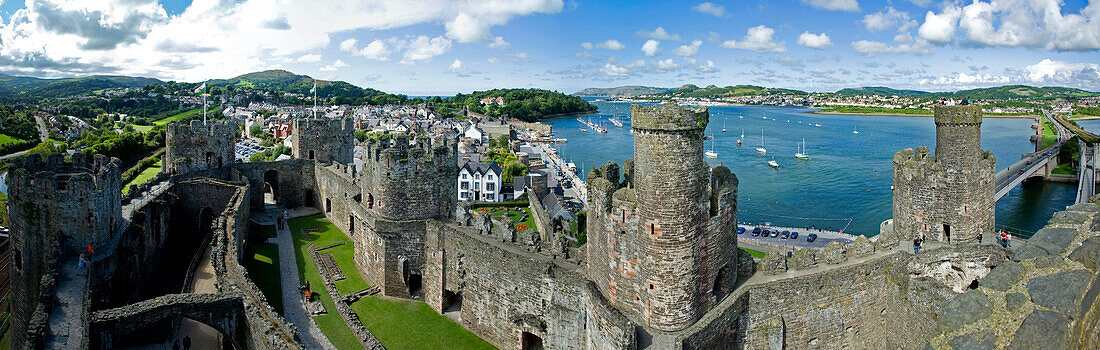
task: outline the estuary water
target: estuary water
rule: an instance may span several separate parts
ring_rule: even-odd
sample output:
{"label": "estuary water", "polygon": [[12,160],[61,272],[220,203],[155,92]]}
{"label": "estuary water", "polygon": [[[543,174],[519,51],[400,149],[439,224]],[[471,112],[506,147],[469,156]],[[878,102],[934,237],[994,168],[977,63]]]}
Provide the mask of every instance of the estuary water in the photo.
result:
{"label": "estuary water", "polygon": [[[930,117],[859,116],[809,114],[805,108],[720,106],[710,108],[711,118],[705,134],[714,138],[705,142],[705,149],[717,152],[719,157],[706,159],[711,165],[722,164],[731,169],[741,181],[738,190],[738,221],[801,227],[813,225],[869,236],[878,235],[880,222],[892,217],[892,157],[898,150],[926,146],[935,149],[935,125]],[[580,167],[582,177],[587,176],[587,170],[611,161],[618,163],[633,156],[633,136],[630,132],[629,103],[613,102],[592,102],[600,108],[598,113],[580,117],[600,123],[609,130],[606,134],[581,131],[587,128],[573,117],[564,117],[543,121],[553,126],[555,136],[568,139],[568,143],[556,145],[562,157]],[[1025,237],[1042,227],[1054,213],[1073,203],[1076,185],[1038,181],[1018,186],[996,204],[996,224]],[[994,152],[999,170],[1019,160],[1022,154],[1035,150],[1028,137],[1033,133],[1030,119],[986,118],[982,126],[982,148]],[[810,160],[800,160],[794,156],[804,138]],[[616,127],[610,121],[611,117],[621,120],[625,127]],[[763,156],[754,149],[762,144],[768,150]],[[775,170],[766,163],[774,159],[781,167]],[[744,131],[741,147],[736,143]]]}

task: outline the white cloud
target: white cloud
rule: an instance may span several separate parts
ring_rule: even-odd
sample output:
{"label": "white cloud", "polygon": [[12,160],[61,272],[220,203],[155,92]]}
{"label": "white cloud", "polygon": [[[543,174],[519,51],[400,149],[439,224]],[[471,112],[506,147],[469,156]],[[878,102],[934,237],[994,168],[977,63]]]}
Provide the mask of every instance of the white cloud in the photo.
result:
{"label": "white cloud", "polygon": [[339,45],[339,47],[341,51],[348,52],[353,52],[357,43],[357,39],[352,38],[342,41]]}
{"label": "white cloud", "polygon": [[459,70],[463,68],[463,65],[461,61],[457,59],[456,59],[449,65],[448,69],[451,70]]}
{"label": "white cloud", "polygon": [[641,48],[641,51],[643,51],[647,57],[652,57],[656,55],[660,50],[659,46],[660,42],[659,41],[650,39],[645,42]]}
{"label": "white cloud", "polygon": [[773,37],[774,35],[774,30],[764,25],[760,25],[748,29],[747,34],[743,39],[739,41],[731,39],[722,43],[722,47],[734,49],[744,49],[759,52],[786,52],[785,42],[776,42]]}
{"label": "white cloud", "polygon": [[692,7],[692,10],[702,13],[718,17],[723,17],[727,15],[726,11],[724,6],[715,4],[710,2],[704,2]]}
{"label": "white cloud", "polygon": [[1007,76],[986,74],[970,74],[959,72],[951,76],[945,76],[932,79],[921,79],[918,84],[925,85],[930,84],[944,86],[973,86],[995,84],[1004,84],[1010,82],[1011,78]]}
{"label": "white cloud", "polygon": [[645,67],[646,65],[645,61],[640,59],[631,62],[625,65],[626,68],[632,68],[630,69],[636,68]]}
{"label": "white cloud", "polygon": [[625,77],[631,75],[632,71],[628,68],[621,66],[608,62],[598,71],[602,75],[612,77]]}
{"label": "white cloud", "polygon": [[889,54],[910,53],[920,55],[926,55],[930,54],[934,51],[934,47],[927,42],[922,40],[912,44],[901,44],[893,46],[880,42],[864,40],[859,40],[851,44],[854,50],[861,55],[870,57],[882,54]]}
{"label": "white cloud", "polygon": [[808,47],[816,49],[825,49],[832,46],[833,44],[830,38],[826,33],[814,34],[807,31],[802,33],[799,37],[798,44]]}
{"label": "white cloud", "polygon": [[[561,12],[564,0],[499,1],[488,4],[477,1],[434,0],[412,1],[389,1],[367,0],[328,1],[284,0],[275,5],[272,0],[192,1],[181,13],[168,15],[158,0],[102,0],[96,1],[36,0],[27,2],[27,6],[8,15],[0,24],[0,69],[8,72],[44,76],[68,76],[86,74],[116,74],[152,76],[164,79],[194,81],[212,77],[227,77],[253,70],[272,68],[277,64],[330,46],[334,35],[359,31],[389,30],[417,25],[441,25],[446,37],[434,42],[434,48],[449,47],[450,42],[491,41],[490,28],[505,24],[518,16]],[[414,61],[433,50],[414,50],[407,55]],[[375,59],[383,59],[375,49]],[[340,49],[356,46],[349,43]]]}
{"label": "white cloud", "polygon": [[673,52],[675,55],[687,57],[693,56],[697,54],[702,42],[701,40],[695,40],[689,45],[683,45],[673,50]]}
{"label": "white cloud", "polygon": [[[892,7],[888,7],[883,11],[865,15],[861,22],[863,22],[867,30],[873,32],[883,31],[889,28],[909,23],[911,20],[909,14],[906,12],[898,10]],[[907,26],[904,30],[908,30]]]}
{"label": "white cloud", "polygon": [[675,41],[679,41],[680,39],[679,35],[667,32],[663,27],[658,27],[652,31],[639,30],[636,35],[647,38],[657,40]]}
{"label": "white cloud", "polygon": [[624,49],[626,47],[622,43],[616,40],[610,39],[603,42],[596,44],[595,47],[610,50],[615,50],[615,51]]}
{"label": "white cloud", "polygon": [[595,46],[591,43],[589,42],[585,42],[581,44],[581,47],[585,50],[592,50],[594,47]]}
{"label": "white cloud", "polygon": [[700,72],[705,73],[711,73],[718,72],[719,68],[715,65],[713,61],[707,60],[700,64],[693,65],[692,68]]}
{"label": "white cloud", "polygon": [[1024,70],[1024,77],[1027,81],[1038,84],[1046,84],[1069,85],[1084,86],[1096,89],[1100,84],[1100,64],[1094,63],[1072,63],[1061,61],[1056,61],[1049,59],[1044,59],[1033,65],[1026,66]]}
{"label": "white cloud", "polygon": [[304,62],[315,63],[320,61],[322,57],[320,54],[307,54],[299,57],[294,61],[299,62]]}
{"label": "white cloud", "polygon": [[506,48],[510,47],[510,43],[504,40],[501,36],[497,36],[490,42],[488,46],[491,48]]}
{"label": "white cloud", "polygon": [[390,54],[390,48],[384,41],[376,39],[354,54],[370,59],[382,61],[387,61]]}
{"label": "white cloud", "polygon": [[318,70],[323,71],[335,71],[341,68],[349,66],[341,60],[337,59],[336,61],[329,65],[323,67]]}
{"label": "white cloud", "polygon": [[656,67],[659,72],[665,72],[675,70],[681,67],[670,58],[667,59],[658,61],[657,60]]}
{"label": "white cloud", "polygon": [[942,14],[937,14],[931,11],[926,12],[925,21],[919,28],[918,33],[920,37],[934,43],[942,44],[951,41],[955,33],[960,13],[960,9],[955,6],[948,6]]}
{"label": "white cloud", "polygon": [[828,10],[849,11],[855,12],[859,11],[859,3],[855,0],[801,0],[804,3],[811,6]]}
{"label": "white cloud", "polygon": [[490,57],[486,59],[488,63],[493,64],[499,63],[501,62],[500,58],[496,57]]}
{"label": "white cloud", "polygon": [[421,35],[407,42],[407,48],[403,55],[403,59],[400,63],[408,64],[413,62],[426,60],[444,53],[451,48],[452,41],[443,37],[430,38],[426,36]]}

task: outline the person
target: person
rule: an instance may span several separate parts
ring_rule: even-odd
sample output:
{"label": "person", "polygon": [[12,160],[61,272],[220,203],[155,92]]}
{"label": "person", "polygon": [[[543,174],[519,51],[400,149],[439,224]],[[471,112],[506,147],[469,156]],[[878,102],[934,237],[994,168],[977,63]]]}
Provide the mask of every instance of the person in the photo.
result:
{"label": "person", "polygon": [[93,246],[90,242],[87,247],[88,255],[89,257],[93,255],[94,253]]}
{"label": "person", "polygon": [[173,344],[173,350],[179,350],[181,346],[181,343],[179,339],[177,338]]}
{"label": "person", "polygon": [[920,239],[921,238],[917,237],[915,239],[914,237],[913,244],[914,254],[915,254],[919,253],[920,245]]}
{"label": "person", "polygon": [[980,230],[977,236],[977,239],[980,245],[982,242],[983,236],[983,232],[981,231]]}
{"label": "person", "polygon": [[188,334],[183,340],[183,348],[186,350],[187,350],[190,348],[191,344],[191,340]]}
{"label": "person", "polygon": [[1010,233],[1006,232],[1005,245],[1006,248],[1010,247],[1011,235]]}
{"label": "person", "polygon": [[81,271],[84,271],[86,263],[85,256],[86,255],[82,254],[79,257],[76,271],[78,275]]}

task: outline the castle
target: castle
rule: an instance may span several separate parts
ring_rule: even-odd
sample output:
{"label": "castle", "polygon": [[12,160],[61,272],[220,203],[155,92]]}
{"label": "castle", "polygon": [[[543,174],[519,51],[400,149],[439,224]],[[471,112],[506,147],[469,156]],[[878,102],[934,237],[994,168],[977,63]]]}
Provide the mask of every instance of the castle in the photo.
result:
{"label": "castle", "polygon": [[[668,103],[652,107],[632,106],[635,158],[594,169],[588,174],[588,243],[578,249],[548,217],[535,190],[527,194],[538,232],[522,231],[456,203],[456,141],[437,138],[382,137],[362,143],[362,154],[351,157],[352,131],[347,121],[303,120],[294,122],[293,159],[274,162],[216,163],[234,135],[215,124],[186,135],[175,125],[164,162],[175,170],[120,196],[118,160],[74,156],[70,163],[57,157],[14,165],[9,179],[13,248],[13,348],[110,348],[124,345],[128,335],[151,324],[186,318],[212,326],[238,349],[304,349],[298,329],[272,308],[241,264],[249,249],[249,217],[264,212],[266,195],[284,208],[315,207],[353,241],[357,273],[387,296],[424,301],[436,312],[455,312],[458,323],[495,346],[507,349],[592,349],[971,348],[979,346],[1094,348],[1100,343],[1100,313],[1098,269],[1100,206],[1074,205],[1015,252],[969,239],[987,223],[978,208],[935,215],[936,222],[951,225],[951,244],[914,254],[899,248],[897,233],[817,249],[799,249],[791,258],[770,253],[758,262],[736,248],[737,177],[722,165],[710,167],[703,160],[703,135],[710,112]],[[937,140],[937,158],[914,158],[912,180],[924,174],[942,187],[982,185],[982,167],[992,167],[992,157],[976,153],[979,118],[936,111],[946,137]],[[217,293],[189,292],[187,281],[204,250],[215,272]],[[914,203],[941,199],[914,187],[894,207],[929,213]],[[98,247],[86,274],[71,273],[86,241]],[[360,324],[363,347],[381,348]],[[55,197],[64,182],[70,197]],[[1042,289],[1068,282],[1075,288]],[[337,300],[338,313],[351,308]]]}
{"label": "castle", "polygon": [[896,153],[893,160],[894,172],[893,229],[906,239],[922,236],[928,239],[951,243],[977,243],[979,234],[994,234],[994,203],[993,199],[995,158],[991,152],[982,150],[980,146],[982,115],[981,106],[974,105],[938,106],[933,107],[936,129],[936,156],[929,156],[929,148],[906,149]]}

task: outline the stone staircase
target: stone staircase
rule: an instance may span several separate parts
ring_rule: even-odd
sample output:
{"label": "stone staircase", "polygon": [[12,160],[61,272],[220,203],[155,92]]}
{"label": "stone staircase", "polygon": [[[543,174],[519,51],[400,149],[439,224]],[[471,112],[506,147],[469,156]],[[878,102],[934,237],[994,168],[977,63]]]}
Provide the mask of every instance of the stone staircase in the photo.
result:
{"label": "stone staircase", "polygon": [[88,269],[77,274],[78,258],[72,258],[65,261],[61,268],[55,295],[54,308],[48,319],[49,331],[46,341],[45,349],[81,349],[86,347],[85,321],[89,316],[85,301],[88,282]]}

